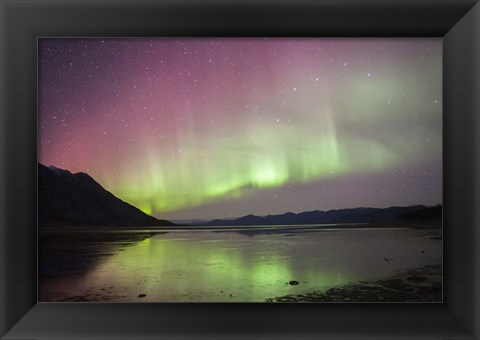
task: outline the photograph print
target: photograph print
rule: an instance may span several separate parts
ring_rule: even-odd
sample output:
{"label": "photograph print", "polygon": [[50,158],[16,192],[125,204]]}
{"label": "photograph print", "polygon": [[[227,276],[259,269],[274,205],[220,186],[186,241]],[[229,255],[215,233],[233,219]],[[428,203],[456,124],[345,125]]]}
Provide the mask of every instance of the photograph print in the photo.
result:
{"label": "photograph print", "polygon": [[442,302],[443,243],[442,234],[442,38],[38,38],[38,302],[256,302],[271,303]]}

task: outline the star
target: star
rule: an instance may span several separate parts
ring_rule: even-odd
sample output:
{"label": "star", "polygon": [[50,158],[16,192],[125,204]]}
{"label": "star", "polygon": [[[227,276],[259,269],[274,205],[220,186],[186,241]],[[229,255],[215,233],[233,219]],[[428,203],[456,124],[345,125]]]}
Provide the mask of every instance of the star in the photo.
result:
{"label": "star", "polygon": [[[157,217],[192,218],[215,218],[229,215],[241,216],[247,206],[255,214],[283,213],[286,206],[297,212],[319,209],[355,207],[364,204],[375,206],[438,202],[441,198],[441,171],[441,83],[441,38],[406,39],[386,38],[364,40],[359,50],[357,39],[321,38],[317,39],[195,38],[64,39],[43,39],[39,39],[39,161],[48,165],[60,165],[73,173],[89,169],[92,177],[117,197]],[[282,204],[264,199],[279,192],[289,192],[281,197]],[[401,183],[409,183],[414,176],[418,187],[402,188]],[[368,202],[359,200],[361,191],[369,198]],[[396,167],[407,171],[393,173]],[[427,170],[429,175],[418,176]],[[328,189],[335,187],[335,195]]]}

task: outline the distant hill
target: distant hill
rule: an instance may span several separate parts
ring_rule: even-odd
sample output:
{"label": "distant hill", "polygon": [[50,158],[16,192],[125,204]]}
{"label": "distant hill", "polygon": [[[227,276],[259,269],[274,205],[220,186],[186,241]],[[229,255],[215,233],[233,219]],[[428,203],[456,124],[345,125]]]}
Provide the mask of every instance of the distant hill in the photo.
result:
{"label": "distant hill", "polygon": [[401,220],[410,221],[425,221],[438,220],[442,218],[442,205],[437,205],[432,207],[428,207],[403,214],[397,215],[397,219]]}
{"label": "distant hill", "polygon": [[380,208],[358,208],[321,211],[317,210],[299,213],[288,212],[284,214],[263,216],[248,215],[237,219],[227,220],[215,219],[205,225],[210,226],[240,226],[263,225],[292,225],[315,224],[329,224],[352,223],[366,223],[381,222],[395,220],[397,216],[415,212],[427,208],[426,206],[420,205],[415,206]]}
{"label": "distant hill", "polygon": [[40,226],[171,226],[176,225],[166,220],[159,220],[142,212],[137,208],[121,200],[105,189],[86,173],[72,173],[68,171],[54,167],[47,167],[38,163],[38,213]]}

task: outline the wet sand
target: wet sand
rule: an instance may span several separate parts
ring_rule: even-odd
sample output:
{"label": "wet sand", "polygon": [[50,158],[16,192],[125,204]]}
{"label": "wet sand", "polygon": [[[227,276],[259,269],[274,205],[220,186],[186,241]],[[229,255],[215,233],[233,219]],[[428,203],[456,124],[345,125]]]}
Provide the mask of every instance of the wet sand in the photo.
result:
{"label": "wet sand", "polygon": [[442,302],[442,266],[438,265],[431,265],[409,270],[383,279],[371,281],[361,281],[354,284],[350,284],[329,289],[323,292],[315,292],[297,295],[286,295],[265,300],[268,302],[372,302]]}
{"label": "wet sand", "polygon": [[[297,295],[289,295],[267,299],[266,302],[285,302],[296,303],[309,302],[324,303],[383,302],[442,302],[442,267],[437,265],[432,265],[407,271],[381,280],[371,281],[362,281],[355,284],[351,284],[329,289],[324,292],[315,292]],[[102,292],[93,292],[86,294],[76,296],[74,295],[60,300],[66,302],[110,302],[127,297],[113,293],[114,286],[102,289]],[[140,302],[143,297],[141,293],[137,298]]]}

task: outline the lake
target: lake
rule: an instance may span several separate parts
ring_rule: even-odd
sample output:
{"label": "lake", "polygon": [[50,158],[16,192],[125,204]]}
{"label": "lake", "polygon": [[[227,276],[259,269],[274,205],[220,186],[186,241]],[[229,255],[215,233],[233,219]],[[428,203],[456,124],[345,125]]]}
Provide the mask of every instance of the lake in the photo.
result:
{"label": "lake", "polygon": [[[341,285],[386,277],[405,270],[424,266],[442,264],[442,241],[438,239],[442,231],[438,229],[374,228],[354,225],[338,228],[333,225],[309,225],[305,226],[260,226],[228,228],[201,227],[184,229],[159,229],[155,230],[137,229],[95,230],[90,228],[81,230],[42,231],[39,235],[39,301],[165,302],[262,302],[270,298],[290,294],[299,294],[324,290]],[[289,281],[298,281],[292,286]]]}

